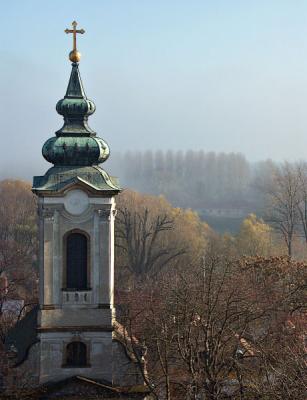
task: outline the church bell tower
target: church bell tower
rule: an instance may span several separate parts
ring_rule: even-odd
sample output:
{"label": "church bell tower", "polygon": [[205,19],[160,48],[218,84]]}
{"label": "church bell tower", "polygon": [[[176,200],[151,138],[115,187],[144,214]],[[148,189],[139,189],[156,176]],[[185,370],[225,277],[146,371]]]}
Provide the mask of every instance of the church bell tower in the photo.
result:
{"label": "church bell tower", "polygon": [[74,47],[69,56],[73,64],[66,94],[56,105],[56,110],[64,119],[64,125],[43,146],[42,152],[45,159],[54,165],[43,175],[34,177],[33,192],[38,196],[39,218],[39,251],[40,279],[38,329],[40,350],[39,363],[39,383],[58,380],[79,375],[112,381],[112,328],[115,315],[113,302],[114,270],[114,238],[115,196],[121,191],[117,181],[99,166],[109,157],[109,146],[88,126],[88,119],[95,111],[95,105],[85,94],[79,71],[80,54],[76,47],[76,33],[83,34],[84,30],[77,30],[75,21],[72,29],[65,32],[73,34]]}

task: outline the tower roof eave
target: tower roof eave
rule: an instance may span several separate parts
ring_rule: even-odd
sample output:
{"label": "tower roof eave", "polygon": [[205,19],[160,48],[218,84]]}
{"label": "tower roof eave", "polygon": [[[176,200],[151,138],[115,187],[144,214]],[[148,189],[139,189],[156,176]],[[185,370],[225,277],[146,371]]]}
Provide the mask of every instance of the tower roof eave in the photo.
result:
{"label": "tower roof eave", "polygon": [[82,187],[92,193],[95,194],[95,193],[111,195],[116,195],[122,190],[117,183],[117,178],[109,176],[100,166],[93,166],[91,167],[78,167],[74,168],[54,167],[47,171],[47,173],[43,176],[38,176],[34,177],[32,191],[37,194],[44,195],[52,194],[53,195],[57,194],[58,195],[77,185]]}

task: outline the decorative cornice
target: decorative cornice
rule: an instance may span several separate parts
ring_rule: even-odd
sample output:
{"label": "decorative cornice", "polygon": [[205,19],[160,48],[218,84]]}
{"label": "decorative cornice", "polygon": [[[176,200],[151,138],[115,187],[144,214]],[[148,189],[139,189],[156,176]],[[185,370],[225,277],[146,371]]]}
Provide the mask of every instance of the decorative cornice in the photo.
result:
{"label": "decorative cornice", "polygon": [[114,330],[113,326],[102,325],[100,326],[95,326],[91,325],[93,326],[64,326],[44,327],[38,327],[37,330],[39,333],[58,332],[69,332],[73,333],[78,332],[111,332]]}

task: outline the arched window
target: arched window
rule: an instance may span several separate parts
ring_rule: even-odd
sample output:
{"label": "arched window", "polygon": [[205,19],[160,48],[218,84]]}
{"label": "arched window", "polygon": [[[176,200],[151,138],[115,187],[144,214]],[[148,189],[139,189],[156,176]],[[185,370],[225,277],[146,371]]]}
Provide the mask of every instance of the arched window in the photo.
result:
{"label": "arched window", "polygon": [[66,366],[75,367],[83,367],[87,365],[87,352],[86,345],[82,342],[76,341],[68,344],[66,348]]}
{"label": "arched window", "polygon": [[88,265],[87,267],[88,259],[88,241],[87,237],[83,234],[78,232],[73,232],[68,235],[66,239],[66,288],[78,290],[87,289],[87,273]]}

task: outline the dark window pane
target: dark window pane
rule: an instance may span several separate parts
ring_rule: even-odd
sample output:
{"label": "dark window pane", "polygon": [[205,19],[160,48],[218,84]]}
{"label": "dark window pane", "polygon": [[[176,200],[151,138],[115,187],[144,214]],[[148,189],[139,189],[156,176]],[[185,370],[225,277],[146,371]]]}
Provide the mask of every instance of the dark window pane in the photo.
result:
{"label": "dark window pane", "polygon": [[67,264],[67,288],[74,289],[87,289],[87,237],[80,233],[72,233],[67,237],[67,241],[66,245],[67,249],[67,258],[66,256]]}
{"label": "dark window pane", "polygon": [[86,346],[84,343],[80,342],[72,342],[67,345],[66,354],[66,365],[68,366],[77,367],[86,366]]}

